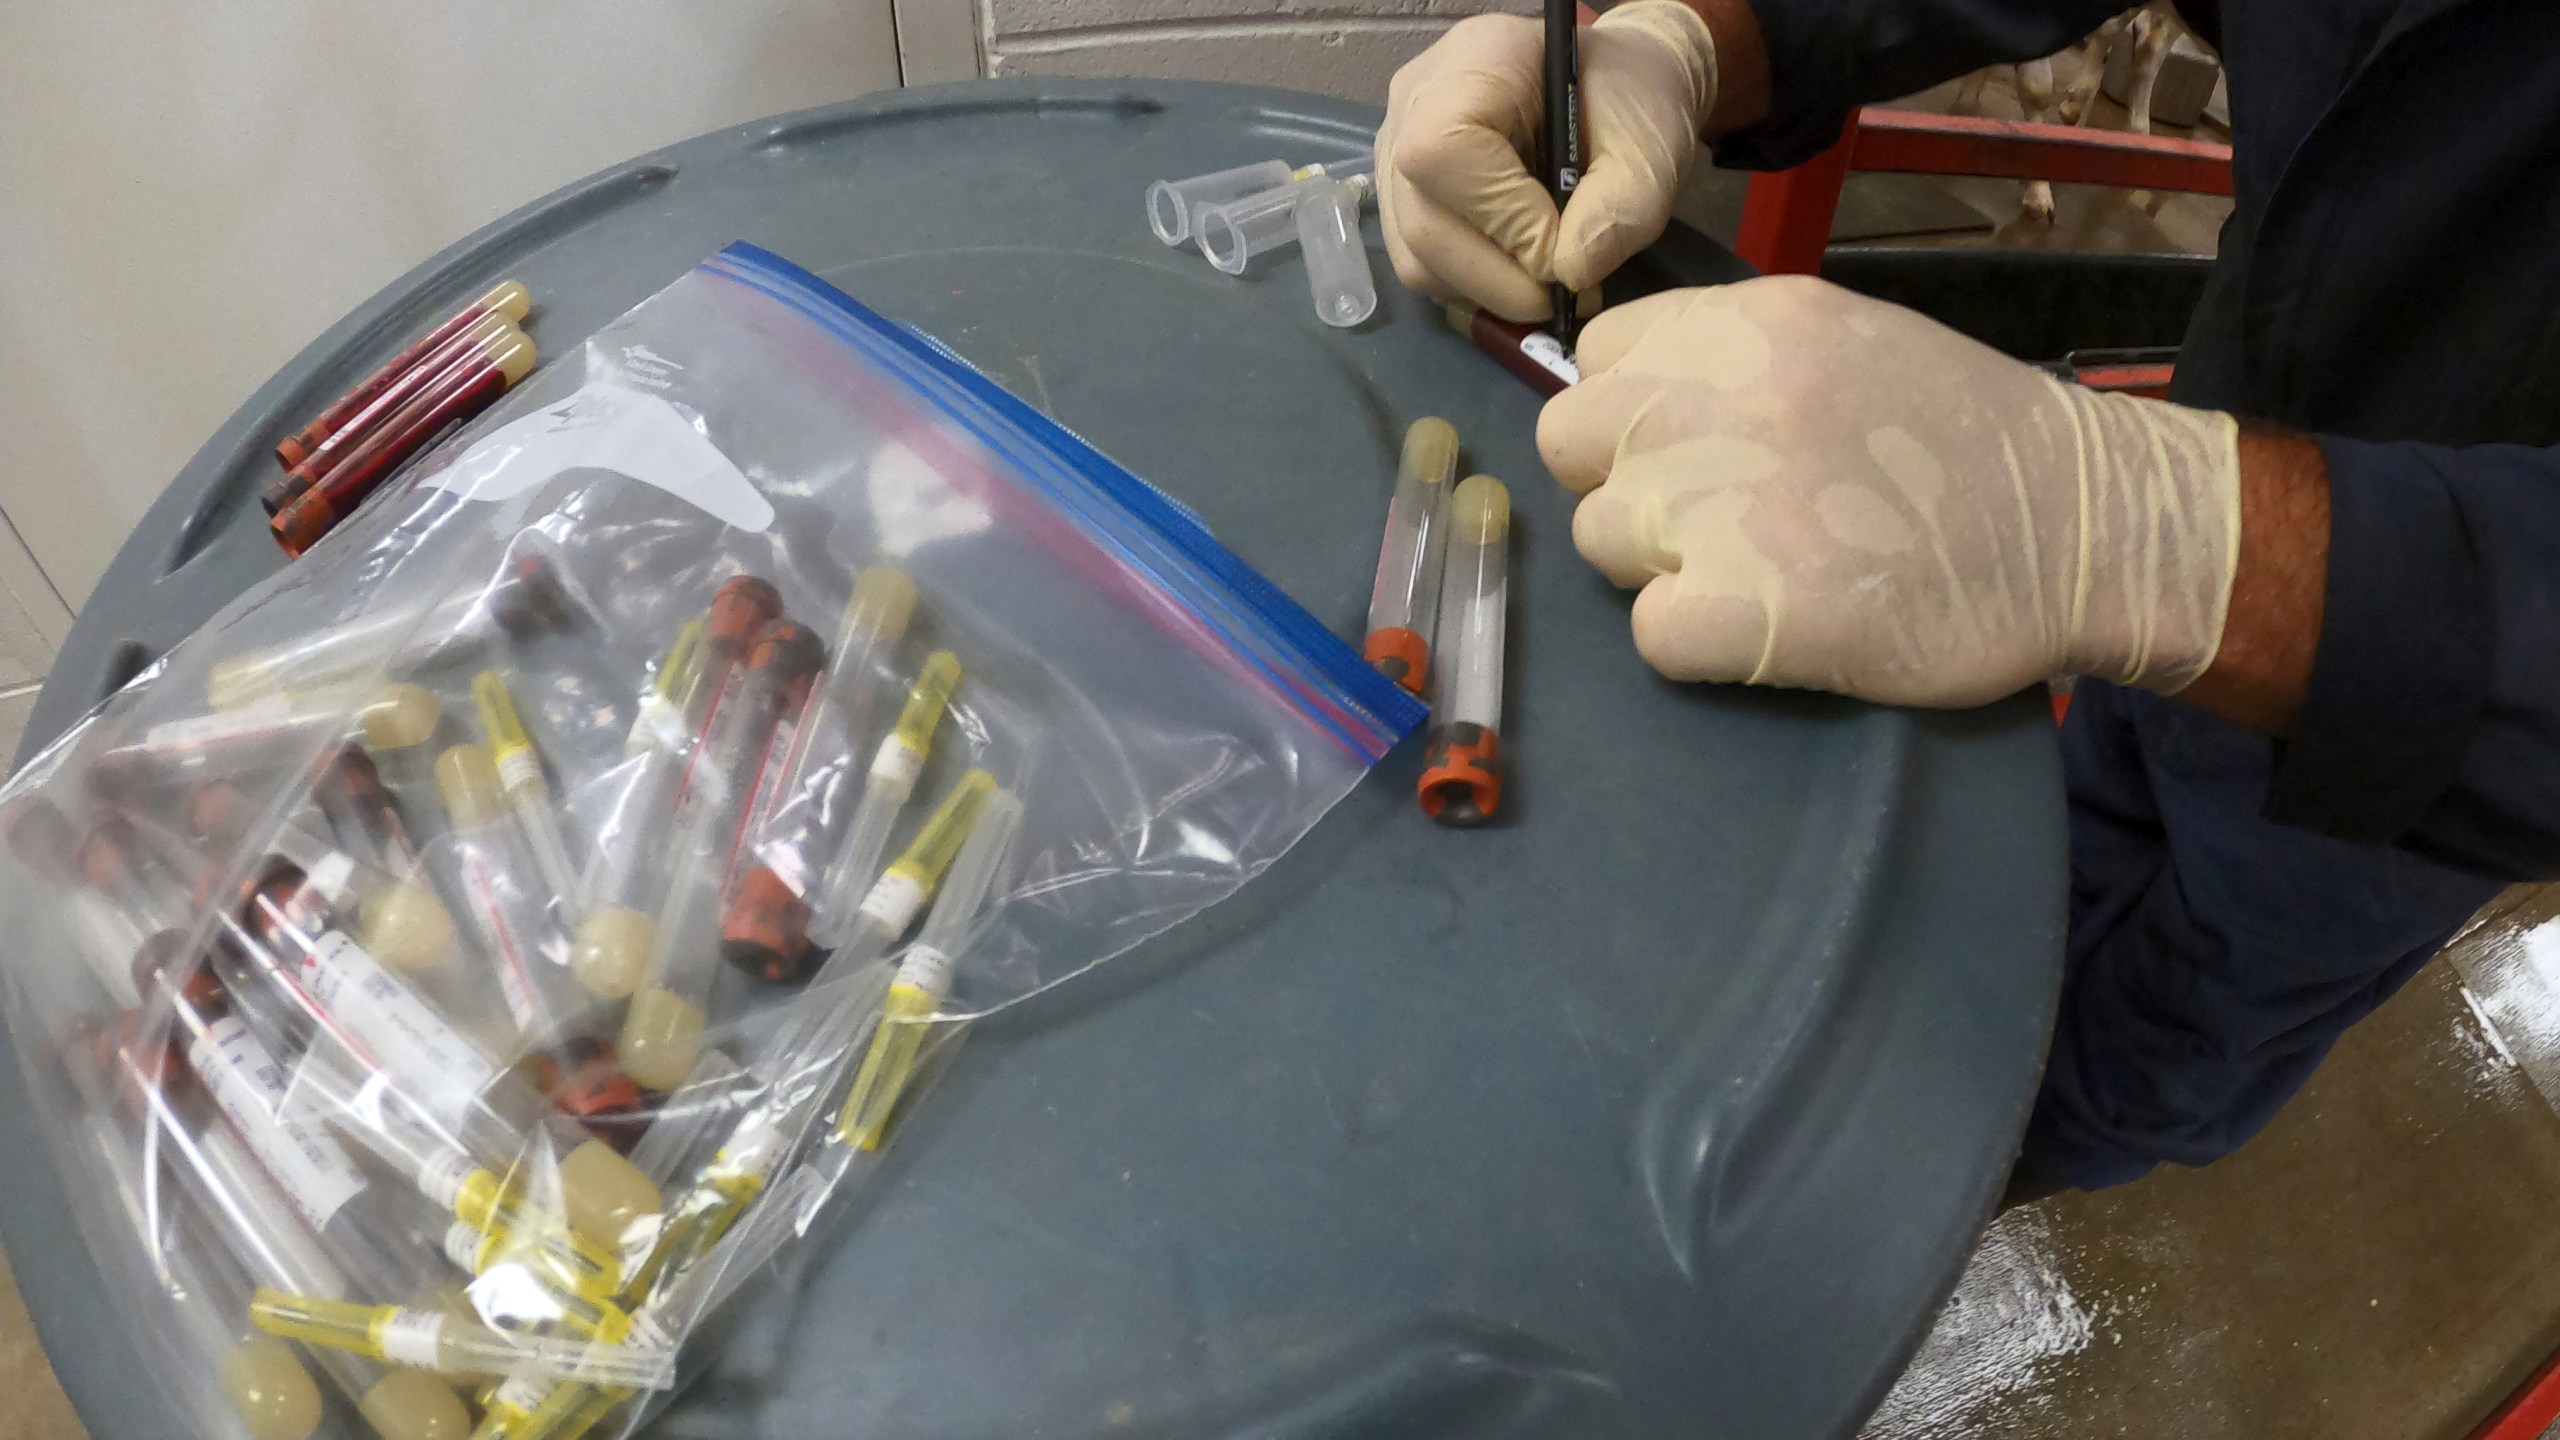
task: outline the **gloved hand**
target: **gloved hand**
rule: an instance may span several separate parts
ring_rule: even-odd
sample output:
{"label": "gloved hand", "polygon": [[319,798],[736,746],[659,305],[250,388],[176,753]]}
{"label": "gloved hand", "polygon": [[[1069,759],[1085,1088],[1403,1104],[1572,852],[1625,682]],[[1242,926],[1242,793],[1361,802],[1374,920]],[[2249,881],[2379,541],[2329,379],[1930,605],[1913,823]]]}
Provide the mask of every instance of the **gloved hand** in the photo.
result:
{"label": "gloved hand", "polygon": [[1637,0],[1606,12],[1579,40],[1586,170],[1562,216],[1528,163],[1543,136],[1543,29],[1535,19],[1493,14],[1465,19],[1395,75],[1377,145],[1380,212],[1391,261],[1405,284],[1437,299],[1467,298],[1510,319],[1533,322],[1551,316],[1548,285],[1556,279],[1585,292],[1663,232],[1716,94],[1715,47],[1704,20],[1677,0]]}
{"label": "gloved hand", "polygon": [[1580,552],[1618,585],[1643,588],[1632,613],[1638,651],[1670,678],[1824,689],[1894,704],[1956,707],[1986,702],[2053,675],[2086,674],[2174,693],[2210,666],[2221,638],[2240,537],[2237,425],[2229,415],[2071,386],[1910,312],[1807,277],[1779,277],[1661,294],[1604,312],[1583,333],[1578,352],[1584,380],[1545,405],[1538,440],[1550,469],[1580,500],[1573,531]]}

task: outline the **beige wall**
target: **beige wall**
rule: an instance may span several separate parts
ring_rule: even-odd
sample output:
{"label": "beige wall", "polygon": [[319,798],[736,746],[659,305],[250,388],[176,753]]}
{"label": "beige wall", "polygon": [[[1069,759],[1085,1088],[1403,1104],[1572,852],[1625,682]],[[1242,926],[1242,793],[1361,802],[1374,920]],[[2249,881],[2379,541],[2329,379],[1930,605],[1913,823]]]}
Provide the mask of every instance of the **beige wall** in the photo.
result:
{"label": "beige wall", "polygon": [[991,74],[1154,75],[1257,82],[1377,101],[1393,69],[1459,15],[1526,0],[1350,0],[1323,8],[1226,0],[270,0],[212,5],[175,0],[28,0],[0,5],[0,580],[18,586],[37,571],[73,610],[83,603],[127,530],[206,435],[291,354],[383,284],[477,226],[562,184],[641,151],[724,125],[890,86]]}
{"label": "beige wall", "polygon": [[82,604],[127,529],[206,435],[297,349],[384,283],[487,220],[611,162],[705,130],[899,83],[888,0],[244,0],[23,0],[0,5],[0,508],[71,606]]}

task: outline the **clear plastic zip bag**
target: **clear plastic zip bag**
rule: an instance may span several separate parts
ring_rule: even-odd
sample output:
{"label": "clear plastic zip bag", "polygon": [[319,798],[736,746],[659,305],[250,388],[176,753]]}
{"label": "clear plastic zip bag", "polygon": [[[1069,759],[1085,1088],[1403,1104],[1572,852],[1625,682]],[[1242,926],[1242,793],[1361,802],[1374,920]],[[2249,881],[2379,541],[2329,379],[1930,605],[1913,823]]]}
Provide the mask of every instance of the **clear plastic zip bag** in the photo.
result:
{"label": "clear plastic zip bag", "polygon": [[1280,855],[1420,717],[1417,704],[1216,543],[1190,515],[942,350],[773,257],[740,245],[714,257],[533,378],[285,573],[247,594],[48,750],[0,795],[0,904],[23,943],[8,962],[8,1018],[74,1191],[119,1197],[87,1220],[90,1241],[190,1413],[281,1440],[323,1431],[528,1437],[628,1431],[671,1384],[698,1323],[866,1172],[965,1023],[1110,958],[1229,894]]}

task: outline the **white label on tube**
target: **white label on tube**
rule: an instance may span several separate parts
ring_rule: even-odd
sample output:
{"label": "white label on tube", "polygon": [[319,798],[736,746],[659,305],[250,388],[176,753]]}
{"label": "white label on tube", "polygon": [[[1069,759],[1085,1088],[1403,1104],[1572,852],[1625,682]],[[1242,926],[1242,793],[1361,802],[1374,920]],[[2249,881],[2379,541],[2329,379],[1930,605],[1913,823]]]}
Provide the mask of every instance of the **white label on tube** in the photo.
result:
{"label": "white label on tube", "polygon": [[503,790],[511,793],[521,789],[543,785],[544,779],[539,760],[530,749],[512,749],[501,753],[497,760],[496,769]]}
{"label": "white label on tube", "polygon": [[440,1357],[439,1339],[447,1317],[437,1312],[402,1309],[384,1319],[378,1328],[378,1342],[383,1359],[391,1363],[426,1369],[438,1368]]}
{"label": "white label on tube", "polygon": [[926,994],[937,1004],[948,995],[956,964],[953,955],[935,946],[919,943],[910,947],[901,961],[895,983]]}
{"label": "white label on tube", "polygon": [[761,1178],[767,1176],[785,1148],[785,1138],[774,1116],[760,1106],[746,1116],[720,1152],[720,1161],[727,1167],[739,1173]]}
{"label": "white label on tube", "polygon": [[333,850],[311,862],[305,869],[305,882],[331,910],[344,907],[352,893],[355,865],[353,857],[342,850]]}
{"label": "white label on tube", "polygon": [[1561,342],[1552,335],[1542,331],[1533,331],[1520,340],[1520,351],[1529,359],[1569,385],[1579,384],[1581,379],[1578,364],[1566,351]]}
{"label": "white label on tube", "polygon": [[547,1388],[543,1382],[523,1376],[511,1376],[505,1380],[491,1396],[491,1409],[505,1407],[528,1414],[540,1405],[547,1396]]}
{"label": "white label on tube", "polygon": [[315,998],[367,1048],[400,1088],[442,1123],[459,1130],[479,1094],[494,1077],[494,1067],[478,1050],[343,932],[329,931],[298,958],[298,977]]}
{"label": "white label on tube", "polygon": [[911,791],[921,771],[925,758],[924,753],[895,734],[882,742],[869,773],[868,781],[872,786],[893,785],[901,792]]}
{"label": "white label on tube", "polygon": [[451,1211],[460,1199],[464,1187],[480,1168],[470,1157],[458,1152],[438,1156],[428,1161],[417,1177],[417,1185],[423,1194],[442,1209]]}
{"label": "white label on tube", "polygon": [[925,887],[919,880],[895,868],[881,875],[858,908],[861,919],[882,929],[887,936],[893,937],[904,932],[925,899]]}
{"label": "white label on tube", "polygon": [[469,1225],[458,1221],[448,1227],[444,1240],[444,1253],[449,1262],[467,1274],[477,1274],[479,1270],[479,1258],[485,1247],[486,1237]]}
{"label": "white label on tube", "polygon": [[287,1117],[283,1110],[285,1083],[275,1059],[240,1020],[226,1016],[211,1023],[189,1043],[188,1057],[208,1094],[249,1146],[251,1152],[314,1229],[324,1229],[339,1210],[364,1189],[364,1178],[332,1138],[312,1123]]}

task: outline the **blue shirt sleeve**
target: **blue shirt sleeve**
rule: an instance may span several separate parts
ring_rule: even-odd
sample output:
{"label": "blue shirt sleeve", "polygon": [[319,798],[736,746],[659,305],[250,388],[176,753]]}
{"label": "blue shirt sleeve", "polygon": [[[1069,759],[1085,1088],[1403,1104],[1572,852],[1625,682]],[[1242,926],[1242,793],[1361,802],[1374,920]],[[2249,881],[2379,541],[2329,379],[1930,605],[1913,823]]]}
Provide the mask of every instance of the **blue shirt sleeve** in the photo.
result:
{"label": "blue shirt sleeve", "polygon": [[1993,64],[2019,62],[2054,53],[2087,35],[2125,7],[2126,0],[1750,0],[1768,48],[1773,104],[1766,120],[1726,136],[1714,147],[1717,164],[1742,169],[1779,169],[1802,163],[1837,141],[1848,112],[1858,105],[1897,98]]}
{"label": "blue shirt sleeve", "polygon": [[2322,633],[2302,714],[2281,752],[2269,794],[2268,818],[2355,841],[2392,844],[2430,859],[2512,882],[2560,877],[2560,451],[2509,445],[2464,447],[2319,438],[2329,469],[2331,532]]}

